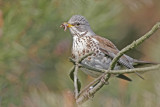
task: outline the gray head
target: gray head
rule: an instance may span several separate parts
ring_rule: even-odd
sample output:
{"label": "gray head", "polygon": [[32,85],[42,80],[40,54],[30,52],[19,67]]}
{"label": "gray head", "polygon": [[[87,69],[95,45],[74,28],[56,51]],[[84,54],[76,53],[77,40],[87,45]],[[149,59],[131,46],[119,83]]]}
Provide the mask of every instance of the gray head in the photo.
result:
{"label": "gray head", "polygon": [[70,31],[73,36],[79,34],[77,35],[86,36],[90,36],[91,35],[92,36],[96,34],[91,30],[91,29],[89,24],[85,17],[80,15],[73,15],[68,22],[70,25],[71,23],[71,27],[69,27]]}

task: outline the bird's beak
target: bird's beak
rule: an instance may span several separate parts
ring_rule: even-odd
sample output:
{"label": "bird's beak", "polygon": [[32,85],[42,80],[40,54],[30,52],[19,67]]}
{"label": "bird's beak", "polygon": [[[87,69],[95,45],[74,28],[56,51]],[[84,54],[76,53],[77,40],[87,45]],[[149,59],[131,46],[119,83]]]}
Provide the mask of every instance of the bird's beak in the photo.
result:
{"label": "bird's beak", "polygon": [[66,22],[62,23],[60,27],[61,27],[65,30],[64,31],[68,30],[66,29],[69,28],[73,27],[73,25]]}
{"label": "bird's beak", "polygon": [[72,24],[67,23],[68,26],[67,27],[69,28],[73,26]]}

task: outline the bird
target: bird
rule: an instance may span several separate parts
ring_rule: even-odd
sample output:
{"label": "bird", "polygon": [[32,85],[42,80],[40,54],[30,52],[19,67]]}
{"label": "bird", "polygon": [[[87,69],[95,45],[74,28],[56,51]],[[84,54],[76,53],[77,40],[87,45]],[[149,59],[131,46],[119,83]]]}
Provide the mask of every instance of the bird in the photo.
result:
{"label": "bird", "polygon": [[[61,28],[62,26],[65,32],[69,27],[69,30],[73,39],[72,46],[72,58],[75,60],[77,60],[81,58],[91,52],[93,52],[93,54],[92,54],[81,61],[81,63],[82,65],[86,65],[97,69],[103,69],[108,70],[111,62],[112,60],[116,55],[119,51],[118,49],[110,40],[96,34],[96,32],[95,34],[91,28],[89,23],[85,17],[80,15],[74,15],[68,20],[70,21],[62,23]],[[118,70],[124,68],[131,69],[135,68],[134,65],[135,64],[146,64],[151,63],[146,61],[141,61],[133,58],[125,54],[117,61],[115,68],[114,66],[114,70]],[[99,77],[104,72],[89,70],[82,66],[83,67],[79,68],[85,73],[95,78]],[[120,75],[116,75],[117,77],[128,81],[132,81],[131,79],[123,74],[118,74]],[[144,78],[139,75],[141,74],[135,73],[142,78]]]}

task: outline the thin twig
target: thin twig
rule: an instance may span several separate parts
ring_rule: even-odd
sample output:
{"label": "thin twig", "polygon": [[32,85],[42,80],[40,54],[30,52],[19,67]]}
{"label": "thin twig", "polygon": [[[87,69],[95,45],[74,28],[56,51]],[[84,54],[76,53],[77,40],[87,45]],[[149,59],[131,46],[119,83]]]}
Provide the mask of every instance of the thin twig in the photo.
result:
{"label": "thin twig", "polygon": [[[77,73],[78,75],[78,69],[80,64],[79,63],[84,59],[94,53],[92,52],[91,52],[87,54],[82,57],[76,61],[75,60],[70,58],[70,61],[76,65],[70,70],[75,70],[74,71],[74,78],[73,78],[70,76],[72,80],[74,80],[75,96],[75,99],[77,99],[79,94],[78,88],[79,90],[78,85],[78,78]],[[71,72],[72,72],[73,71],[71,71]]]}
{"label": "thin twig", "polygon": [[81,58],[78,60],[78,64],[79,63],[87,57],[93,54],[93,52],[91,52],[85,55]]}
{"label": "thin twig", "polygon": [[78,77],[77,78],[78,70],[78,64],[75,65],[74,76],[74,81],[75,93],[75,99],[77,99],[78,95],[78,83],[77,85]]}
{"label": "thin twig", "polygon": [[118,74],[131,73],[139,72],[142,73],[150,71],[159,70],[160,68],[160,64],[156,65],[154,65],[149,67],[137,68],[132,69],[118,70],[112,70],[109,72],[108,73],[114,74]]}
{"label": "thin twig", "polygon": [[[98,81],[100,80],[100,81],[96,86],[91,89],[87,89],[83,91],[85,92],[81,93],[83,94],[79,96],[77,100],[76,99],[77,104],[81,104],[88,100],[88,99],[93,97],[96,92],[104,86],[100,84],[105,84],[106,82],[104,81],[103,81],[102,77],[104,76],[102,74],[99,79],[95,79],[95,81],[99,80]],[[108,80],[110,77],[107,73],[108,77],[106,80],[107,81],[108,81]],[[101,80],[101,79],[102,79],[102,80]]]}
{"label": "thin twig", "polygon": [[79,98],[81,94],[82,96],[82,92],[83,93],[87,90],[92,86],[98,82],[102,77],[104,75],[102,75],[100,76],[93,81],[88,84],[83,90],[81,90],[78,96]]}
{"label": "thin twig", "polygon": [[[89,70],[93,70],[93,71],[102,73],[104,75],[105,74],[109,74],[107,73],[112,74],[122,74],[129,73],[142,72],[146,72],[154,70],[160,69],[160,64],[156,65],[153,65],[148,67],[138,68],[131,69],[117,70],[109,70],[111,71],[103,69],[99,69],[86,65],[82,65],[83,67]],[[98,77],[99,78],[102,76]]]}
{"label": "thin twig", "polygon": [[72,62],[75,66],[75,63],[79,63],[87,57],[93,54],[93,52],[91,52],[83,56],[79,59],[78,60],[77,62],[75,59],[74,59],[70,57],[69,58],[70,62]]}

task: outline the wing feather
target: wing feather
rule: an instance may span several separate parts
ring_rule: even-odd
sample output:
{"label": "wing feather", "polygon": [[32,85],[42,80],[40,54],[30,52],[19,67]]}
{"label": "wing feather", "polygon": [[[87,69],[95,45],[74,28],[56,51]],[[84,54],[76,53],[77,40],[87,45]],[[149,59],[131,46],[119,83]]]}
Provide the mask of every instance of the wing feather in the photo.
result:
{"label": "wing feather", "polygon": [[[119,51],[115,45],[109,40],[105,38],[98,36],[93,36],[93,38],[95,38],[98,42],[99,40],[99,46],[101,51],[108,56],[112,58],[114,58]],[[134,68],[131,63],[133,62],[130,62],[130,61],[132,58],[126,55],[124,55],[118,60],[118,64],[119,63],[130,69],[133,68]],[[130,59],[130,60],[128,59],[129,57]]]}

